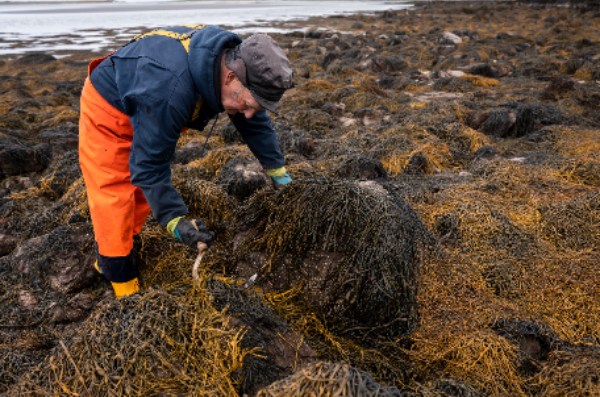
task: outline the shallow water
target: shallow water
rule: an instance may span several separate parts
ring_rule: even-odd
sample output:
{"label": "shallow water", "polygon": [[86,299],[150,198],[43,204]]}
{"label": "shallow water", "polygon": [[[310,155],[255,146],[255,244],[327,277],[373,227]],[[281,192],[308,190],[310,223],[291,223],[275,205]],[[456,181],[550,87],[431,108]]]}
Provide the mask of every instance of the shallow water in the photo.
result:
{"label": "shallow water", "polygon": [[[132,29],[139,27],[153,28],[179,24],[192,24],[205,23],[239,28],[239,33],[284,31],[292,29],[281,26],[276,29],[272,27],[256,28],[277,21],[301,20],[314,16],[323,16],[348,13],[382,11],[388,9],[398,9],[410,7],[410,3],[391,1],[186,1],[144,1],[128,0],[127,2],[83,3],[56,2],[52,3],[20,4],[0,3],[0,54],[17,54],[29,51],[50,51],[86,49],[99,51],[119,44],[137,34]],[[65,35],[83,36],[86,40],[76,39],[65,39]]]}

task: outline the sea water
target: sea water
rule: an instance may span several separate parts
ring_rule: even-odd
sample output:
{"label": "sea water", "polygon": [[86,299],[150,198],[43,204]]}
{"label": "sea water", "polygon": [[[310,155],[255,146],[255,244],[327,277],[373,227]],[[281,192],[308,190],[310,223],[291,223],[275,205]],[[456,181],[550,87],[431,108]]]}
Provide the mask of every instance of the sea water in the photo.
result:
{"label": "sea water", "polygon": [[182,24],[206,24],[223,25],[241,33],[286,31],[285,26],[276,29],[266,26],[276,21],[289,21],[306,19],[313,16],[323,16],[361,12],[368,13],[390,9],[408,8],[410,3],[395,1],[165,1],[151,1],[129,0],[117,2],[67,1],[49,1],[45,3],[31,3],[37,0],[20,0],[20,3],[0,2],[0,54],[17,54],[29,51],[44,51],[48,52],[81,49],[103,51],[126,41],[145,28],[152,28]]}

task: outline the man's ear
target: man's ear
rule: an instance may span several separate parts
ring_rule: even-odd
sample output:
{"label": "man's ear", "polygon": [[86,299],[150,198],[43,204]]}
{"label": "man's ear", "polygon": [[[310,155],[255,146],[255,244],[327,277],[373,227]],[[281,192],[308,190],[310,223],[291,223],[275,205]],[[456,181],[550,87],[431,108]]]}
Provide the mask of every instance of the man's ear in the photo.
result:
{"label": "man's ear", "polygon": [[237,80],[237,77],[233,71],[229,70],[226,75],[225,78],[225,84],[228,85],[229,85]]}

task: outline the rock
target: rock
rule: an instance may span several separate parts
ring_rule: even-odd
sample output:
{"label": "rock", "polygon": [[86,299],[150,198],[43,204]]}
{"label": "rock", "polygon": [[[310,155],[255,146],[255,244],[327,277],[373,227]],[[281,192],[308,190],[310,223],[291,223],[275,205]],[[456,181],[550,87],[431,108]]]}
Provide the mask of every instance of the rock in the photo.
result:
{"label": "rock", "polygon": [[463,94],[459,93],[438,92],[434,91],[435,92],[426,92],[420,93],[414,96],[414,99],[419,102],[427,102],[425,103],[434,102],[446,102],[454,100],[463,97]]}
{"label": "rock", "polygon": [[346,179],[353,179],[370,180],[375,184],[372,180],[388,178],[387,172],[380,161],[363,155],[353,155],[351,156],[344,157],[340,164],[336,167],[334,172],[338,177]]}
{"label": "rock", "polygon": [[[445,72],[450,76],[448,77],[460,77],[465,75],[465,72],[457,70],[449,70]],[[442,77],[441,75],[440,77]]]}
{"label": "rock", "polygon": [[340,103],[344,99],[350,97],[358,92],[356,88],[350,87],[341,87],[343,88],[336,89],[332,94],[330,98],[331,101],[336,103]]}
{"label": "rock", "polygon": [[498,77],[496,70],[489,65],[485,63],[478,63],[472,64],[459,68],[461,70],[465,72],[470,74],[493,78]]}
{"label": "rock", "polygon": [[334,126],[334,120],[332,116],[322,110],[314,109],[308,110],[301,110],[296,113],[292,119],[293,123],[299,127],[305,130],[315,130],[320,133],[327,131]]}
{"label": "rock", "polygon": [[263,298],[252,288],[248,288],[248,282],[240,279],[238,284],[226,285],[222,282],[215,280],[208,281],[208,288],[213,298],[214,305],[217,310],[227,310],[227,321],[226,328],[242,334],[241,346],[243,349],[261,351],[260,355],[249,354],[244,357],[241,368],[232,375],[238,382],[240,386],[240,395],[255,396],[258,390],[292,373],[294,368],[308,363],[316,358],[316,354],[304,341],[304,336],[293,331],[287,323],[263,303]]}
{"label": "rock", "polygon": [[337,117],[342,115],[345,113],[346,105],[342,103],[333,103],[329,102],[327,103],[321,107],[321,110],[333,116]]}
{"label": "rock", "polygon": [[510,111],[502,109],[494,109],[481,113],[474,118],[472,124],[471,123],[472,128],[476,129],[485,134],[498,137],[505,137],[509,135],[509,132],[514,125],[517,119],[515,114]]}
{"label": "rock", "polygon": [[46,64],[57,60],[54,56],[44,53],[40,52],[31,52],[14,61],[16,64],[21,65]]}
{"label": "rock", "polygon": [[292,153],[300,154],[306,157],[310,157],[315,151],[319,141],[323,137],[315,131],[293,130],[295,131],[281,131],[278,133],[280,149],[285,156]]}
{"label": "rock", "polygon": [[391,76],[383,76],[379,79],[378,83],[381,88],[386,89],[392,89],[397,81],[398,81],[398,78]]}
{"label": "rock", "polygon": [[324,51],[326,52],[321,54],[325,56],[324,57],[321,65],[323,69],[327,69],[330,64],[334,61],[342,57],[342,53],[338,51],[328,51],[330,52]]}
{"label": "rock", "polygon": [[473,156],[473,159],[466,168],[471,172],[475,172],[479,170],[488,163],[492,161],[502,159],[503,157],[499,150],[489,145],[486,145],[481,147],[476,150]]}
{"label": "rock", "polygon": [[224,142],[224,143],[228,144],[243,143],[243,140],[237,129],[233,123],[229,122],[224,125],[218,129],[218,133]]}
{"label": "rock", "polygon": [[[187,164],[196,159],[201,157],[203,144],[199,145],[201,146],[195,147],[176,147],[174,155],[171,164]],[[206,155],[206,153],[209,149],[211,145],[207,145],[204,155]]]}
{"label": "rock", "polygon": [[427,157],[420,153],[414,153],[409,159],[403,171],[408,174],[417,174],[421,173],[426,174],[431,167],[427,158]]}
{"label": "rock", "polygon": [[341,117],[339,120],[340,122],[342,127],[350,127],[358,124],[359,122],[360,121],[354,118],[345,117]]}
{"label": "rock", "polygon": [[564,343],[545,324],[531,321],[526,321],[515,319],[498,319],[491,327],[496,333],[505,338],[517,346],[525,357],[536,360],[543,360],[547,359],[550,352],[561,348]]}
{"label": "rock", "polygon": [[497,40],[509,40],[515,37],[511,33],[501,32],[497,34],[496,37]]}
{"label": "rock", "polygon": [[363,24],[359,22],[356,22],[351,25],[351,29],[363,29],[364,27],[364,25]]}
{"label": "rock", "polygon": [[256,161],[247,161],[240,157],[234,157],[223,166],[218,176],[217,181],[228,194],[242,201],[250,196],[259,189],[268,185],[270,180],[263,169],[260,163]]}
{"label": "rock", "polygon": [[93,247],[94,236],[90,225],[77,226],[79,227],[60,226],[48,234],[27,240],[20,244],[12,254],[7,257],[14,271],[29,276],[33,283],[49,285],[53,289],[65,293],[75,291],[89,284],[98,276],[92,266],[95,260],[95,252],[82,253],[84,247]]}
{"label": "rock", "polygon": [[5,256],[11,253],[21,242],[21,240],[12,236],[4,234],[0,234],[0,256]]}
{"label": "rock", "polygon": [[[373,333],[400,335],[410,329],[417,313],[413,298],[413,260],[416,250],[410,246],[434,237],[424,227],[412,209],[398,196],[383,186],[379,189],[372,186],[365,188],[353,181],[320,178],[303,180],[287,185],[274,196],[270,196],[268,209],[263,200],[249,200],[244,210],[250,220],[247,224],[249,234],[242,238],[235,251],[240,255],[233,274],[246,279],[257,273],[256,285],[266,291],[288,291],[291,286],[301,286],[303,299],[334,321],[356,323],[358,334]],[[367,241],[387,241],[395,247],[365,252],[356,245],[365,238],[359,218],[370,218],[376,214],[372,221],[380,222],[381,228],[371,224]],[[345,169],[354,177],[361,177],[360,169],[366,164],[371,171],[375,160],[359,156],[344,158],[343,167],[349,162],[351,166]],[[269,249],[265,244],[275,230],[287,231]],[[297,244],[293,254],[278,254],[289,244]],[[257,217],[255,211],[269,211],[268,223],[262,222],[263,217]],[[380,278],[382,273],[386,275],[394,283],[387,283]],[[399,321],[395,327],[384,327],[391,321]],[[336,216],[333,208],[347,214]],[[290,204],[294,206],[293,217],[289,211]],[[389,299],[397,293],[402,299]],[[418,237],[422,232],[431,237]],[[353,294],[348,292],[358,284]],[[350,301],[349,306],[343,304],[346,300]],[[381,216],[381,211],[385,211],[386,216]],[[404,268],[411,273],[402,273]],[[376,259],[372,255],[382,255]],[[406,319],[401,322],[399,316]]]}
{"label": "rock", "polygon": [[78,134],[78,128],[74,126],[73,128],[67,127],[63,128],[49,129],[41,132],[39,137],[41,141],[47,144],[51,147],[51,157],[56,157],[68,151],[74,150],[78,150],[79,139]]}
{"label": "rock", "polygon": [[565,76],[559,76],[552,81],[540,94],[540,99],[549,100],[555,100],[563,94],[574,90],[575,88],[576,81],[572,78]]}
{"label": "rock", "polygon": [[189,141],[185,144],[186,149],[187,148],[196,148],[201,147],[203,146],[203,142],[197,139],[193,139]]}
{"label": "rock", "polygon": [[436,46],[435,51],[440,55],[446,56],[449,55],[457,49],[456,45],[441,45],[437,47]]}
{"label": "rock", "polygon": [[46,144],[41,144],[34,146],[28,143],[9,136],[0,136],[0,174],[5,176],[16,175],[31,172],[38,172],[43,170],[49,165],[51,156],[50,157],[51,148]]}
{"label": "rock", "polygon": [[69,323],[79,321],[85,318],[94,305],[94,299],[92,295],[80,293],[73,297],[65,304],[56,303],[51,306],[50,319],[50,323],[56,324],[59,323]]}
{"label": "rock", "polygon": [[19,304],[24,307],[29,308],[36,306],[39,303],[37,298],[31,291],[23,290],[19,292]]}
{"label": "rock", "polygon": [[357,110],[353,113],[355,117],[360,120],[363,125],[366,126],[380,125],[383,120],[383,111],[374,110],[370,108],[362,108]]}
{"label": "rock", "polygon": [[462,43],[462,39],[458,36],[455,34],[448,31],[444,31],[441,37],[441,38],[447,42],[450,42],[454,44],[458,44]]}

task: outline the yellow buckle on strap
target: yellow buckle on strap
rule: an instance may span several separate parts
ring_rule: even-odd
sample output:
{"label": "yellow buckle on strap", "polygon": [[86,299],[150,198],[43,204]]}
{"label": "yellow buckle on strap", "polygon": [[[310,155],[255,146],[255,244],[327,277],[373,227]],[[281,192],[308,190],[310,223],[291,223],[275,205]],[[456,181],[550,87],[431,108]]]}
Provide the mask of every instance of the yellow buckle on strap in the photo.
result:
{"label": "yellow buckle on strap", "polygon": [[187,53],[189,50],[189,45],[192,35],[197,31],[205,27],[207,25],[178,25],[193,29],[185,33],[179,33],[167,30],[156,30],[136,36],[132,41],[136,41],[145,37],[154,36],[163,36],[172,38],[178,40],[184,47]]}

